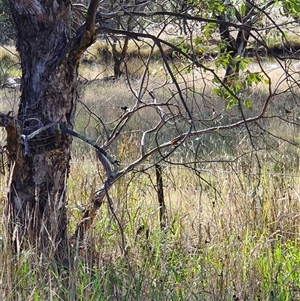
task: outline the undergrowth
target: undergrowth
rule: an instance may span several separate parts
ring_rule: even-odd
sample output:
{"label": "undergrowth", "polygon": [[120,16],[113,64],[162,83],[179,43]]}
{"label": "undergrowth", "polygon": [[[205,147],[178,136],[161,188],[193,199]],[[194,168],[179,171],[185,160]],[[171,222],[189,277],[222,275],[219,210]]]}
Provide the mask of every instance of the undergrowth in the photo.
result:
{"label": "undergrowth", "polygon": [[[283,104],[279,97],[274,99],[273,111],[265,118],[250,126],[256,136],[249,136],[246,128],[205,134],[200,137],[189,139],[166,160],[161,162],[167,217],[166,229],[160,226],[155,170],[151,159],[119,180],[109,192],[110,198],[101,206],[94,222],[83,242],[70,238],[69,262],[67,266],[61,267],[54,261],[45,261],[35,256],[34,249],[12,254],[4,223],[0,232],[0,295],[3,300],[199,300],[217,301],[230,300],[236,301],[249,300],[296,300],[300,299],[299,250],[299,176],[299,112],[293,109],[292,115],[287,116],[282,110],[293,107],[293,102]],[[125,78],[113,82],[87,83],[77,110],[76,131],[102,144],[105,139],[102,123],[109,124],[107,130],[111,130],[124,113],[120,106],[133,106],[134,100]],[[68,190],[68,212],[70,237],[74,232],[93,196],[105,180],[103,170],[90,147],[74,138],[70,176],[67,182]],[[150,122],[157,123],[157,111],[149,108],[139,112],[130,122],[115,144],[109,150],[119,161],[121,169],[138,157],[140,136],[136,128],[143,130]],[[234,122],[236,117],[236,107],[227,112],[220,100],[212,97],[206,103],[199,92],[192,96],[190,106],[199,111],[206,127]],[[170,84],[166,84],[165,88],[155,94],[161,103],[174,94]],[[163,128],[155,139],[171,139],[175,133]],[[149,80],[150,87],[161,81],[163,74],[159,72]],[[6,189],[5,178],[0,176],[1,198],[5,199]],[[265,91],[251,91],[253,97],[259,104]],[[212,107],[223,116],[218,119],[212,119]],[[185,130],[186,123],[177,127],[178,132]],[[258,113],[249,110],[245,112],[248,117]],[[148,146],[154,146],[156,140],[151,138]],[[174,161],[183,163],[175,166]],[[134,81],[132,85],[140,84]]]}

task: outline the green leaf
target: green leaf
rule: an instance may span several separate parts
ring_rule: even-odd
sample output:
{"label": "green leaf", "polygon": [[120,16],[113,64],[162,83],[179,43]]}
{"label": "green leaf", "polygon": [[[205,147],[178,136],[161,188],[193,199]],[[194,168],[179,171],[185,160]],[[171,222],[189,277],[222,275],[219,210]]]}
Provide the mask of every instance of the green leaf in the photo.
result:
{"label": "green leaf", "polygon": [[243,5],[242,3],[240,10],[241,8],[241,13],[242,17],[244,17],[246,13],[246,6],[244,2]]}
{"label": "green leaf", "polygon": [[187,47],[182,43],[178,46],[178,50],[179,48],[185,55],[187,52]]}
{"label": "green leaf", "polygon": [[194,43],[196,47],[197,46],[201,43],[201,39],[200,36],[198,36],[194,39]]}
{"label": "green leaf", "polygon": [[244,104],[248,109],[252,110],[253,109],[252,102],[248,99],[247,98],[244,102]]}
{"label": "green leaf", "polygon": [[220,96],[220,88],[214,88],[212,91],[212,93],[218,96]]}
{"label": "green leaf", "polygon": [[250,72],[248,69],[246,72],[245,80],[248,86],[252,86],[253,84],[257,84],[261,82],[262,82],[262,75],[258,72]]}

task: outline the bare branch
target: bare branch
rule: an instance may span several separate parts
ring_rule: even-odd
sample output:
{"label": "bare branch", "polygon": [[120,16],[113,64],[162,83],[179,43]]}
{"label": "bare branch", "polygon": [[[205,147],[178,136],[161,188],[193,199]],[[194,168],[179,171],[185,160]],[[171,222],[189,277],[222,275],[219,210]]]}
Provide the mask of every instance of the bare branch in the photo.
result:
{"label": "bare branch", "polygon": [[89,5],[87,14],[86,18],[85,29],[87,31],[93,36],[94,36],[95,28],[95,19],[96,15],[100,0],[91,0]]}

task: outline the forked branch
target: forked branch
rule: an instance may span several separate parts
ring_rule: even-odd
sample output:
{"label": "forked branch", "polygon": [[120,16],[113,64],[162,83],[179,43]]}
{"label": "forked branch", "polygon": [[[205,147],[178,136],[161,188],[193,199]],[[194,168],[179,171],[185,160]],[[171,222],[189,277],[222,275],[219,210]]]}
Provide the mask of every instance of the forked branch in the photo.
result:
{"label": "forked branch", "polygon": [[[267,109],[274,95],[270,94],[263,106],[261,112],[257,116],[240,120],[240,121],[226,125],[209,127],[205,129],[192,131],[188,131],[182,134],[175,137],[171,140],[155,147],[146,152],[144,146],[142,145],[143,151],[142,149],[141,155],[138,159],[127,166],[123,169],[119,171],[107,180],[99,190],[95,194],[89,205],[84,212],[81,221],[77,226],[74,236],[74,238],[80,241],[84,238],[84,235],[89,228],[92,224],[97,212],[103,203],[106,196],[109,190],[113,185],[117,181],[125,175],[139,166],[152,156],[162,151],[163,149],[176,147],[186,139],[190,137],[198,137],[208,133],[218,132],[235,128],[249,123],[253,123],[264,117]],[[142,140],[145,139],[144,134]],[[145,135],[147,134],[145,131]]]}

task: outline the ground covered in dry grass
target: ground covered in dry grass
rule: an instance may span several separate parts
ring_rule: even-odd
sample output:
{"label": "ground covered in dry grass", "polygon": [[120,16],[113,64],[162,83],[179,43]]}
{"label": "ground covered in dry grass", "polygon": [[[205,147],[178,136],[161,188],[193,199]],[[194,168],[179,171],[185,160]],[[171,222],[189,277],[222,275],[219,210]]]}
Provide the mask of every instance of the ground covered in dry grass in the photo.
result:
{"label": "ground covered in dry grass", "polygon": [[[12,256],[6,237],[5,224],[0,227],[0,295],[3,300],[216,300],[242,301],[247,300],[300,300],[299,205],[300,184],[299,163],[299,121],[300,111],[295,98],[297,87],[290,85],[273,61],[265,60],[264,65],[275,87],[279,82],[283,92],[289,86],[289,91],[275,97],[267,117],[254,124],[251,129],[257,129],[257,136],[253,141],[247,134],[247,129],[236,128],[222,133],[216,132],[203,135],[200,139],[191,139],[167,162],[162,162],[164,193],[167,211],[167,222],[165,230],[160,227],[155,169],[152,162],[148,161],[119,180],[110,192],[110,197],[100,209],[96,218],[84,241],[80,244],[75,240],[71,241],[70,253],[71,263],[63,275],[60,267],[35,256],[30,250]],[[77,109],[76,130],[101,144],[104,138],[99,117],[107,124],[114,124],[124,113],[120,107],[133,105],[132,90],[140,85],[138,79],[144,71],[142,61],[135,58],[130,62],[131,88],[126,77],[113,81],[103,79],[111,75],[111,70],[95,64],[84,64],[81,70],[80,102]],[[82,212],[103,181],[103,170],[92,149],[81,141],[74,140],[70,177],[68,181],[68,209],[70,234],[74,233],[77,223],[81,220]],[[139,146],[136,128],[141,129],[156,118],[155,112],[148,108],[131,121],[127,129],[110,151],[120,162],[120,167],[124,166],[136,158]],[[208,125],[216,123],[233,122],[237,116],[236,107],[228,111],[217,97],[212,95],[210,86],[205,93],[196,92],[192,103]],[[2,89],[0,110],[16,111],[19,94],[16,89]],[[256,105],[252,110],[245,110],[248,117],[256,114],[268,91],[261,85],[247,92]],[[153,61],[149,68],[149,85],[154,87],[167,78],[159,61]],[[209,81],[209,76],[198,71],[184,76],[185,83],[201,83],[204,77]],[[172,83],[168,82],[156,95],[161,100],[169,98]],[[0,175],[1,200],[6,196],[6,178]],[[223,116],[216,120],[212,118],[212,108]],[[0,140],[2,146],[5,142],[5,132],[1,129]],[[183,163],[189,161],[193,164],[172,164],[176,160]],[[209,102],[202,97],[206,93],[210,95]],[[190,159],[197,152],[197,160]],[[294,76],[298,76],[294,65]],[[253,71],[258,66],[252,65]]]}

